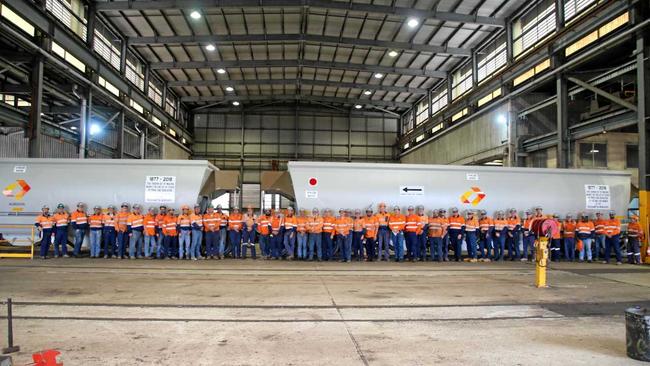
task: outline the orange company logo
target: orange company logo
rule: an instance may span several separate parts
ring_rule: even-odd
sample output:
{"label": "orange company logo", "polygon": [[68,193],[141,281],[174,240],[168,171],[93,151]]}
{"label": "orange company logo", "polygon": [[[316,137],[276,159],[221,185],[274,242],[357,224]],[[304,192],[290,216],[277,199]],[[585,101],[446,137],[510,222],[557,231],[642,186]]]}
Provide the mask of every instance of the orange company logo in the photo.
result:
{"label": "orange company logo", "polygon": [[5,187],[3,191],[3,195],[7,197],[15,197],[16,200],[21,200],[25,195],[31,188],[25,180],[19,179]]}
{"label": "orange company logo", "polygon": [[467,204],[471,203],[473,207],[474,206],[478,205],[486,196],[486,194],[478,187],[471,187],[471,189],[467,191],[460,196],[460,199],[463,204]]}

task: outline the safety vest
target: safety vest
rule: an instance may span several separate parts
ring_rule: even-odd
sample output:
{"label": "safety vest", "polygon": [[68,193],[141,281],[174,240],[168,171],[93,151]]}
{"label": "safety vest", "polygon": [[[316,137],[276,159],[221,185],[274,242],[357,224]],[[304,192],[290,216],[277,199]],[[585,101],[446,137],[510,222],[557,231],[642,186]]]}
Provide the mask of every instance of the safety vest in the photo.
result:
{"label": "safety vest", "polygon": [[54,218],[50,215],[45,216],[43,215],[39,215],[36,220],[36,224],[39,226],[43,229],[52,229],[55,224],[55,222]]}
{"label": "safety vest", "polygon": [[61,214],[58,213],[54,215],[54,220],[58,228],[67,227],[69,219],[69,215],[65,212]]}
{"label": "safety vest", "polygon": [[495,219],[494,222],[494,226],[496,231],[500,232],[505,228],[507,227],[508,221],[504,219]]}
{"label": "safety vest", "polygon": [[257,232],[261,234],[262,235],[269,235],[270,231],[270,221],[269,217],[265,215],[262,215],[258,217]]}
{"label": "safety vest", "polygon": [[76,210],[71,214],[70,218],[70,222],[74,223],[83,227],[85,225],[88,223],[88,218],[86,213]]}
{"label": "safety vest", "polygon": [[465,222],[465,231],[468,232],[474,232],[479,227],[479,223],[477,219],[474,217],[470,219],[467,219]]}
{"label": "safety vest", "polygon": [[643,232],[639,223],[635,223],[629,223],[627,227],[627,231],[628,237],[633,238],[638,238],[643,236]]}
{"label": "safety vest", "polygon": [[360,217],[361,218],[358,218],[354,219],[353,229],[355,232],[359,232],[363,231],[364,225],[364,219]]}
{"label": "safety vest", "polygon": [[335,229],[337,234],[344,235],[348,235],[353,226],[353,219],[349,217],[340,217],[336,219],[335,224]]}
{"label": "safety vest", "polygon": [[212,212],[214,213],[207,213],[203,215],[203,217],[204,231],[208,232],[212,232],[220,230],[219,229],[219,219],[216,214],[217,213]]}
{"label": "safety vest", "polygon": [[128,218],[130,214],[129,212],[120,212],[116,214],[117,226],[117,230],[121,232],[125,232],[127,229],[127,224]]}
{"label": "safety vest", "polygon": [[620,234],[620,230],[621,226],[620,221],[617,219],[611,219],[607,221],[605,225],[605,233],[608,235],[616,235]]}
{"label": "safety vest", "polygon": [[418,230],[418,226],[419,218],[417,215],[413,214],[409,214],[406,218],[404,229],[405,232],[417,232]]}
{"label": "safety vest", "polygon": [[132,229],[139,229],[143,228],[144,222],[144,216],[140,214],[130,214],[127,220],[127,225],[132,227],[130,228]]}
{"label": "safety vest", "polygon": [[271,221],[271,229],[273,234],[279,234],[280,231],[282,226],[282,218],[278,217],[274,217]]}
{"label": "safety vest", "polygon": [[428,223],[428,217],[425,215],[418,215],[418,227],[417,234],[419,235],[423,233],[424,231],[424,229]]}
{"label": "safety vest", "polygon": [[386,212],[382,213],[380,212],[376,214],[376,215],[378,222],[379,227],[387,228],[388,227],[388,223],[390,220],[390,214]]}
{"label": "safety vest", "polygon": [[459,216],[450,216],[448,219],[448,223],[450,231],[451,230],[461,230],[463,225],[465,224],[465,220],[463,217]]}
{"label": "safety vest", "polygon": [[369,217],[367,216],[362,219],[365,231],[364,237],[372,239],[376,238],[378,229],[378,218],[374,215]]}
{"label": "safety vest", "polygon": [[174,237],[178,235],[177,228],[177,222],[178,218],[174,216],[170,215],[167,215],[164,221],[164,225],[163,230],[164,235]]}
{"label": "safety vest", "polygon": [[226,227],[228,223],[228,219],[229,219],[228,215],[222,212],[215,212],[215,214],[218,219],[218,221],[220,228]]}
{"label": "safety vest", "polygon": [[297,218],[294,216],[288,217],[290,216],[286,216],[284,220],[284,224],[285,230],[290,230],[297,227]]}
{"label": "safety vest", "polygon": [[154,215],[148,214],[144,217],[143,221],[144,223],[144,229],[145,235],[150,236],[154,236],[156,232],[156,228],[157,226],[156,222],[156,218]]}
{"label": "safety vest", "polygon": [[428,225],[429,225],[428,230],[428,237],[437,238],[441,238],[443,235],[444,227],[444,223],[446,219],[438,217],[434,217],[436,218],[429,218]]}
{"label": "safety vest", "polygon": [[96,230],[101,229],[102,227],[102,223],[103,215],[99,214],[98,215],[94,215],[90,216],[90,228]]}
{"label": "safety vest", "polygon": [[323,232],[324,221],[323,217],[319,216],[312,216],[309,218],[308,227],[308,231],[313,234],[319,234]]}
{"label": "safety vest", "polygon": [[334,230],[335,218],[331,216],[325,216],[327,217],[323,217],[323,223],[322,232],[328,233],[332,233]]}
{"label": "safety vest", "polygon": [[243,215],[240,213],[232,213],[228,219],[228,229],[230,230],[234,230],[239,231],[242,229],[243,221]]}
{"label": "safety vest", "polygon": [[396,232],[403,231],[405,228],[406,220],[406,216],[401,214],[392,214],[389,218],[388,225],[391,231]]}
{"label": "safety vest", "polygon": [[516,217],[511,217],[507,219],[507,226],[510,231],[514,231],[518,225],[520,225],[521,222],[518,216],[514,216]]}
{"label": "safety vest", "polygon": [[579,234],[584,235],[591,235],[592,231],[596,230],[595,229],[593,223],[590,221],[585,222],[581,221],[576,224],[576,230]]}
{"label": "safety vest", "polygon": [[488,231],[490,228],[494,226],[494,222],[492,218],[487,216],[479,220],[479,223],[480,231],[484,233]]}
{"label": "safety vest", "polygon": [[601,235],[605,234],[605,227],[607,223],[607,220],[602,219],[598,219],[594,221],[595,229],[595,233]]}
{"label": "safety vest", "polygon": [[563,234],[565,238],[571,238],[575,237],[575,232],[577,227],[576,222],[577,221],[571,220],[566,220],[563,224]]}
{"label": "safety vest", "polygon": [[192,227],[194,228],[194,225],[197,225],[201,230],[203,227],[203,216],[199,214],[194,214],[194,213],[190,215],[190,219]]}
{"label": "safety vest", "polygon": [[105,228],[116,228],[117,224],[117,219],[115,215],[113,214],[108,213],[103,216],[103,223]]}

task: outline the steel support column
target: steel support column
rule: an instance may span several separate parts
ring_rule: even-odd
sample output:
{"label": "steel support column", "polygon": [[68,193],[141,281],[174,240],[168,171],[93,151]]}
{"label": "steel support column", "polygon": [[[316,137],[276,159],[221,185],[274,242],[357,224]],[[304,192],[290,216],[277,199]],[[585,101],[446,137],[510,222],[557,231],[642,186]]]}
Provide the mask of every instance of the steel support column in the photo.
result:
{"label": "steel support column", "polygon": [[[568,83],[564,73],[558,73],[556,76],[556,109],[557,131],[557,168],[568,168],[570,164],[568,128],[568,109],[567,105],[568,99]],[[554,67],[558,67],[564,61],[558,56],[553,59],[555,64]]]}
{"label": "steel support column", "polygon": [[[125,117],[125,113],[126,112],[122,111],[116,124],[117,128],[117,145],[115,151],[115,158],[122,159],[124,154],[124,133]],[[162,157],[162,150],[161,155]]]}
{"label": "steel support column", "polygon": [[38,55],[34,58],[30,75],[30,84],[32,89],[31,94],[31,102],[28,127],[26,131],[29,139],[29,157],[34,158],[40,158],[43,135],[41,130],[42,122],[41,118],[42,110],[44,61],[42,56]]}

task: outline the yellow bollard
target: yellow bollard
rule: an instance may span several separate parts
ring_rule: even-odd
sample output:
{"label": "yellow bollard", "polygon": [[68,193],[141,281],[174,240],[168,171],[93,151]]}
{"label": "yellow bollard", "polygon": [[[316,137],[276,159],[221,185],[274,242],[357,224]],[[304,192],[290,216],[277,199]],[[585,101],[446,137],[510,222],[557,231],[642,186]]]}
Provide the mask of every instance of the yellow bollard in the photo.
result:
{"label": "yellow bollard", "polygon": [[548,238],[543,236],[538,239],[536,250],[536,287],[539,288],[543,287],[547,287],[546,280],[546,272],[548,260]]}

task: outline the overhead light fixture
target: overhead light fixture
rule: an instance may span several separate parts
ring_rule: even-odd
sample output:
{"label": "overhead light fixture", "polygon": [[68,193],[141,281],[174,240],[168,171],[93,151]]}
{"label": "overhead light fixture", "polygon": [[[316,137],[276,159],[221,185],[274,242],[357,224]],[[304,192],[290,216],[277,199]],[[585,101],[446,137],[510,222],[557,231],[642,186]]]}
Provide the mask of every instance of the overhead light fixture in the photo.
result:
{"label": "overhead light fixture", "polygon": [[209,44],[205,46],[205,49],[208,51],[212,52],[216,50],[216,48],[214,44]]}
{"label": "overhead light fixture", "polygon": [[356,109],[361,109],[362,107],[362,105],[358,104],[356,105],[355,106]]}
{"label": "overhead light fixture", "polygon": [[235,106],[239,106],[240,104],[241,103],[237,101],[233,101],[232,104]]}
{"label": "overhead light fixture", "polygon": [[363,93],[364,95],[368,95],[367,96],[372,94],[373,93],[369,90],[365,90]]}
{"label": "overhead light fixture", "polygon": [[227,71],[226,70],[222,68],[218,68],[220,69],[217,69],[217,73],[222,74],[223,74]]}
{"label": "overhead light fixture", "polygon": [[232,86],[228,86],[224,89],[229,92],[235,91],[234,90],[234,88]]}
{"label": "overhead light fixture", "polygon": [[407,24],[410,28],[414,28],[418,26],[419,24],[419,20],[415,18],[410,18],[409,20],[408,18]]}
{"label": "overhead light fixture", "polygon": [[384,77],[385,76],[381,73],[375,73],[374,76],[375,78],[380,79]]}
{"label": "overhead light fixture", "polygon": [[92,135],[98,134],[101,130],[102,129],[98,124],[94,123],[90,125],[89,130],[89,134]]}
{"label": "overhead light fixture", "polygon": [[594,154],[599,153],[599,150],[597,149],[593,149],[589,151],[590,154]]}
{"label": "overhead light fixture", "polygon": [[498,115],[496,119],[498,123],[502,124],[506,124],[507,122],[507,121],[506,117],[502,114]]}
{"label": "overhead light fixture", "polygon": [[77,127],[75,126],[71,126],[71,130],[77,130]]}
{"label": "overhead light fixture", "polygon": [[389,51],[388,55],[391,57],[395,57],[398,56],[399,53],[396,51],[393,50]]}
{"label": "overhead light fixture", "polygon": [[202,15],[201,14],[199,11],[195,10],[194,10],[190,13],[190,17],[193,19],[200,19]]}
{"label": "overhead light fixture", "polygon": [[184,144],[188,143],[187,142],[185,138],[182,138],[182,143]]}

